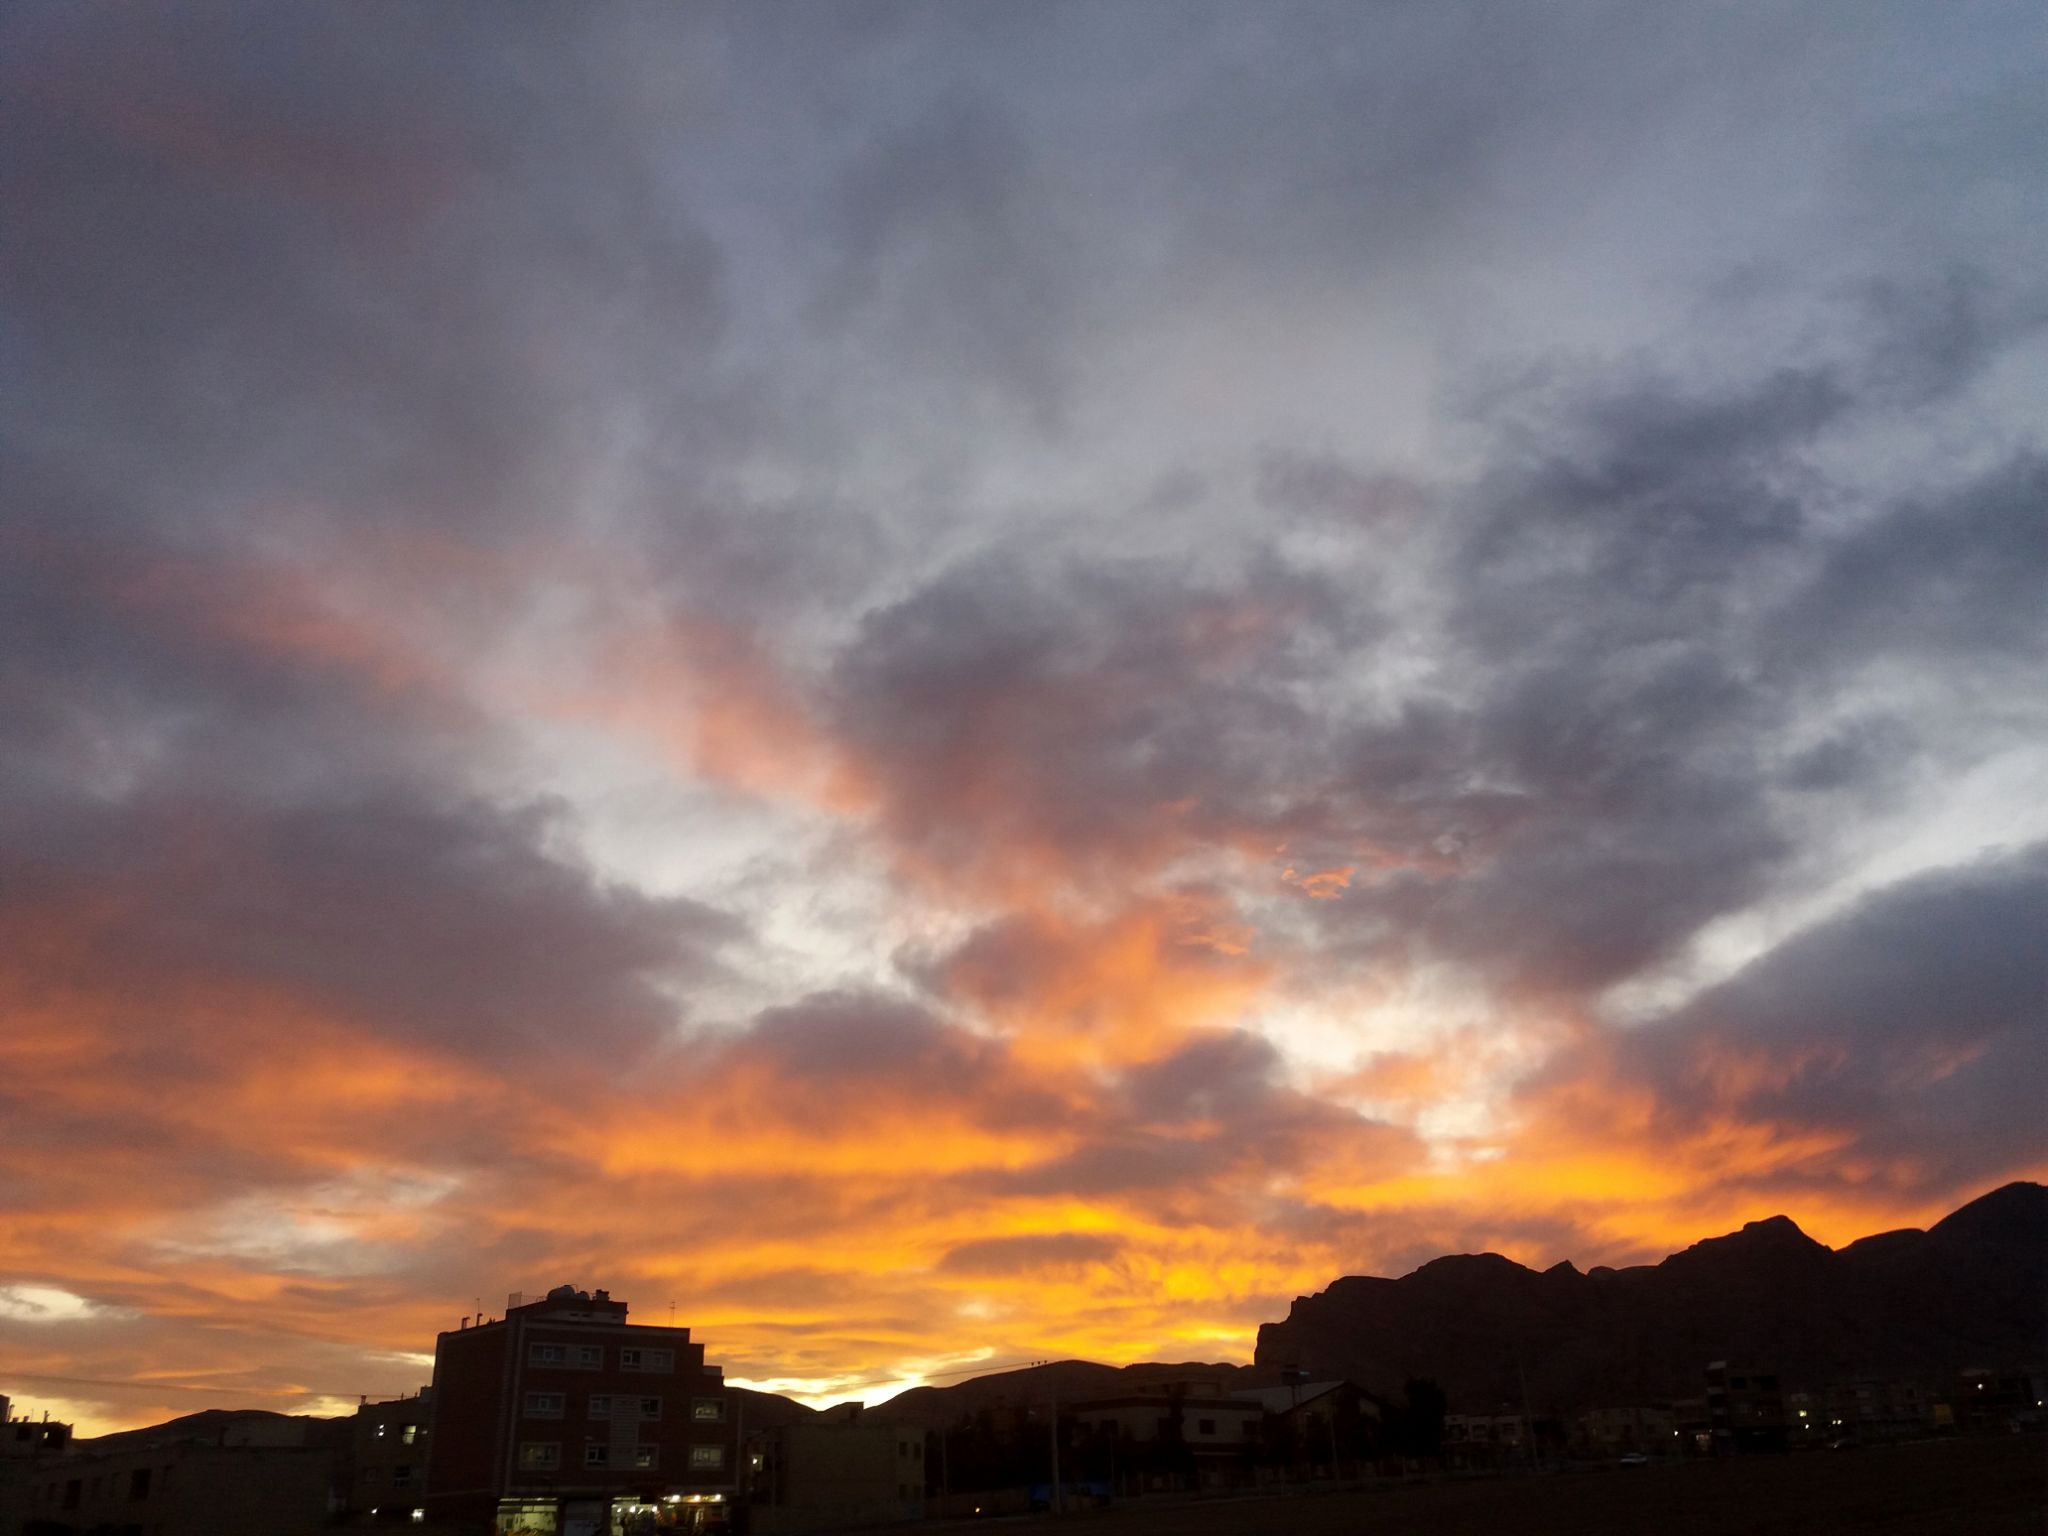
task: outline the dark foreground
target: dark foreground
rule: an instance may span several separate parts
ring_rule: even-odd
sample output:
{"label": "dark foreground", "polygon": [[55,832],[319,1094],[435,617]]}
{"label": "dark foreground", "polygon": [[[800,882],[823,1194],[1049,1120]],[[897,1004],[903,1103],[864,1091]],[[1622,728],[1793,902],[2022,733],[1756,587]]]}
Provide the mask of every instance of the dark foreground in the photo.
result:
{"label": "dark foreground", "polygon": [[2042,1536],[2048,1529],[2048,1443],[2039,1436],[2008,1436],[1865,1448],[1854,1451],[1381,1486],[1346,1492],[1118,1508],[1070,1515],[1060,1526],[1112,1536],[1249,1536],[1270,1532],[1330,1536],[1594,1536],[1599,1532],[1651,1536],[1822,1536],[1834,1532],[1876,1536]]}

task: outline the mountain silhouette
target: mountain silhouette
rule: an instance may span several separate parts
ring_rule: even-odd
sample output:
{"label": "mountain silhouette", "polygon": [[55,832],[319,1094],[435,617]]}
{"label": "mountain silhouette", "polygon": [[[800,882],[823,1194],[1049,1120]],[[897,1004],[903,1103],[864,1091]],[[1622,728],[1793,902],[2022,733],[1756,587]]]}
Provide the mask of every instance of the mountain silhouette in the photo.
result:
{"label": "mountain silhouette", "polygon": [[1706,1362],[1726,1357],[1777,1371],[1789,1390],[1869,1378],[1947,1385],[1965,1367],[2040,1366],[2048,1356],[2048,1188],[2016,1182],[1973,1201],[1932,1227],[1877,1234],[1833,1251],[1782,1215],[1748,1223],[1738,1232],[1703,1240],[1653,1266],[1580,1271],[1567,1262],[1539,1273],[1494,1253],[1441,1257],[1398,1279],[1351,1275],[1294,1302],[1285,1320],[1260,1326],[1255,1360],[1259,1367],[1300,1366],[1319,1376],[1342,1376],[1390,1396],[1411,1376],[1430,1376],[1444,1386],[1454,1410],[1485,1411],[1524,1404],[1539,1415],[1700,1394]]}

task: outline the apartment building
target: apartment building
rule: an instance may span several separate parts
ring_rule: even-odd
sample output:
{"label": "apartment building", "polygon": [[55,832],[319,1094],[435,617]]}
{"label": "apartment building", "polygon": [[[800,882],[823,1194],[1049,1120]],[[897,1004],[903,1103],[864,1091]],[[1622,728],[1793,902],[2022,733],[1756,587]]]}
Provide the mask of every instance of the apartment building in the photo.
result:
{"label": "apartment building", "polygon": [[504,1316],[441,1333],[437,1339],[429,1425],[432,1442],[423,1505],[428,1521],[484,1525],[508,1536],[637,1536],[641,1533],[725,1529],[736,1482],[736,1430],[720,1368],[705,1365],[703,1346],[691,1343],[689,1328],[630,1323],[626,1302],[562,1285],[533,1303],[514,1297]]}

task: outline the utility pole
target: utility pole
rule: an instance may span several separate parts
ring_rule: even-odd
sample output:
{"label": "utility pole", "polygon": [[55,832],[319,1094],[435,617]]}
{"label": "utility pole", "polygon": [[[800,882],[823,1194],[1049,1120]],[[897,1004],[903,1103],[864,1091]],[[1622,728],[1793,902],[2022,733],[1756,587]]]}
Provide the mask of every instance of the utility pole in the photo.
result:
{"label": "utility pole", "polygon": [[1061,1485],[1059,1452],[1060,1443],[1056,1377],[1049,1377],[1051,1400],[1051,1453],[1052,1487],[1051,1510],[1054,1517],[1059,1518],[1063,1513],[1063,1502]]}

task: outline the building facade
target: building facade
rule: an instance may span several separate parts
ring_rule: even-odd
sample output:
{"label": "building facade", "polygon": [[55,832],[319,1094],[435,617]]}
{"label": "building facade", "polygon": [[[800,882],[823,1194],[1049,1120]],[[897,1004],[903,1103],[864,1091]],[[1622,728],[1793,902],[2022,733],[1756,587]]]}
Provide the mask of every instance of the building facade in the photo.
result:
{"label": "building facade", "polygon": [[752,1524],[755,1532],[792,1533],[914,1521],[924,1517],[927,1476],[924,1431],[916,1426],[864,1416],[858,1403],[840,1405],[814,1419],[749,1434],[747,1494],[752,1504]]}
{"label": "building facade", "polygon": [[20,1525],[22,1536],[283,1536],[315,1536],[331,1527],[332,1452],[324,1447],[174,1443],[97,1453],[87,1452],[40,1461],[23,1491]]}
{"label": "building facade", "polygon": [[431,1523],[465,1524],[503,1536],[639,1536],[643,1532],[724,1530],[736,1482],[735,1427],[720,1368],[708,1366],[687,1328],[629,1323],[627,1303],[563,1285],[537,1301],[508,1306],[504,1317],[442,1333],[437,1339],[429,1425],[432,1442],[423,1507]]}
{"label": "building facade", "polygon": [[1715,1453],[1783,1452],[1789,1444],[1785,1404],[1777,1372],[1750,1364],[1718,1360],[1706,1367],[1706,1399]]}
{"label": "building facade", "polygon": [[1133,1453],[1111,1473],[1112,1481],[1122,1482],[1127,1471],[1138,1471],[1145,1487],[1214,1487],[1245,1479],[1261,1444],[1265,1412],[1257,1401],[1227,1395],[1219,1381],[1194,1379],[1160,1384],[1146,1391],[1075,1403],[1071,1411],[1082,1449],[1126,1447]]}
{"label": "building facade", "polygon": [[11,1398],[0,1393],[0,1536],[21,1536],[25,1511],[31,1498],[40,1491],[39,1473],[68,1453],[72,1443],[72,1425],[50,1421],[46,1415],[40,1420],[13,1417]]}
{"label": "building facade", "polygon": [[381,1523],[410,1522],[414,1510],[423,1508],[430,1439],[431,1387],[416,1395],[360,1405],[352,1423],[345,1487],[341,1491],[347,1513]]}

